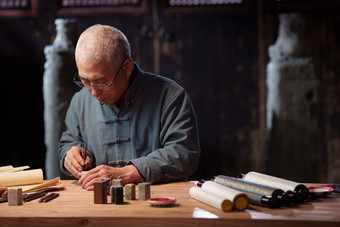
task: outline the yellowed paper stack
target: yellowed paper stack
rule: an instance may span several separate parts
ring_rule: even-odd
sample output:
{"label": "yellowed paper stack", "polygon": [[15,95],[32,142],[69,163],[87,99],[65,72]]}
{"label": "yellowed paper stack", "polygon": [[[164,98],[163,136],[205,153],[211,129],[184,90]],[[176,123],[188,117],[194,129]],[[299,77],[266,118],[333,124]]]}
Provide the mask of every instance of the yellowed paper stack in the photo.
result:
{"label": "yellowed paper stack", "polygon": [[50,190],[57,189],[61,189],[64,187],[60,183],[60,178],[58,177],[52,180],[44,182],[43,177],[43,173],[42,169],[38,169],[26,170],[30,167],[28,166],[17,167],[15,168],[12,166],[2,166],[0,169],[0,186],[10,187],[14,186],[21,187],[24,193],[28,193],[33,192]]}
{"label": "yellowed paper stack", "polygon": [[6,172],[0,173],[0,185],[10,187],[8,186],[27,185],[34,184],[38,184],[43,182],[43,173],[41,169],[35,169],[31,170],[21,171],[10,172]]}

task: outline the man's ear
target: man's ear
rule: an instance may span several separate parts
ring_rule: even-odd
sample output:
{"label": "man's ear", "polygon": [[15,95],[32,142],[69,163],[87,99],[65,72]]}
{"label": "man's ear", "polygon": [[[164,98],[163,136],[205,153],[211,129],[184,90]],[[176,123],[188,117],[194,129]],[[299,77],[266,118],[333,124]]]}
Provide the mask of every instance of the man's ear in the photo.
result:
{"label": "man's ear", "polygon": [[132,72],[134,63],[133,62],[132,58],[129,58],[125,60],[123,67],[126,72],[128,76],[130,76]]}

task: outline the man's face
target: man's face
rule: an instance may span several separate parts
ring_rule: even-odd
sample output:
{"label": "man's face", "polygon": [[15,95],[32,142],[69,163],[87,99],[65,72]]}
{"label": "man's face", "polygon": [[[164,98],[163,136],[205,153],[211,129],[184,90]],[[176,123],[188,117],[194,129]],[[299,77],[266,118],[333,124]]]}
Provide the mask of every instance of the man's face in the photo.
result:
{"label": "man's face", "polygon": [[[106,104],[114,104],[118,100],[128,87],[128,80],[129,76],[126,69],[126,59],[119,65],[113,65],[105,63],[101,63],[99,64],[84,62],[81,60],[77,59],[77,64],[79,76],[80,79],[91,94],[99,101]],[[104,84],[104,86],[96,86],[96,84]],[[105,85],[112,85],[109,87]]]}

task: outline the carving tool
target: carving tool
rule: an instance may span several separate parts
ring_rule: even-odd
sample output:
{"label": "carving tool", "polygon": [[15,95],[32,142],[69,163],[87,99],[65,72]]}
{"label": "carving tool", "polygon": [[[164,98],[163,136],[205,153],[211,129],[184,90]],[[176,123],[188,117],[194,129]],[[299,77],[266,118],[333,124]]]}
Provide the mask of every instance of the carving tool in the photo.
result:
{"label": "carving tool", "polygon": [[86,166],[85,163],[85,162],[87,155],[86,153],[87,149],[87,144],[84,144],[83,147],[82,151],[81,149],[81,154],[84,161],[84,165],[82,167],[82,171],[84,171]]}
{"label": "carving tool", "polygon": [[23,195],[23,200],[24,202],[28,202],[41,197],[45,196],[47,193],[48,192],[36,192],[38,193],[28,194]]}
{"label": "carving tool", "polygon": [[45,203],[50,201],[58,197],[59,195],[59,193],[52,193],[44,197],[39,200],[39,203]]}

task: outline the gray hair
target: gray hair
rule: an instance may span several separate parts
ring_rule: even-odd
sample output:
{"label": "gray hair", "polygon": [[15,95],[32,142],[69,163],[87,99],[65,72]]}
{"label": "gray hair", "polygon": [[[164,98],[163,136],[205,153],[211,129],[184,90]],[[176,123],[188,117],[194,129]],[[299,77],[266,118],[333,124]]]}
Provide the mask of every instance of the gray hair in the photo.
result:
{"label": "gray hair", "polygon": [[76,58],[89,63],[100,63],[104,61],[109,64],[122,61],[125,57],[131,57],[131,52],[130,45],[125,35],[119,30],[115,28],[110,26],[97,24],[86,29],[80,36],[77,43],[75,53]]}

